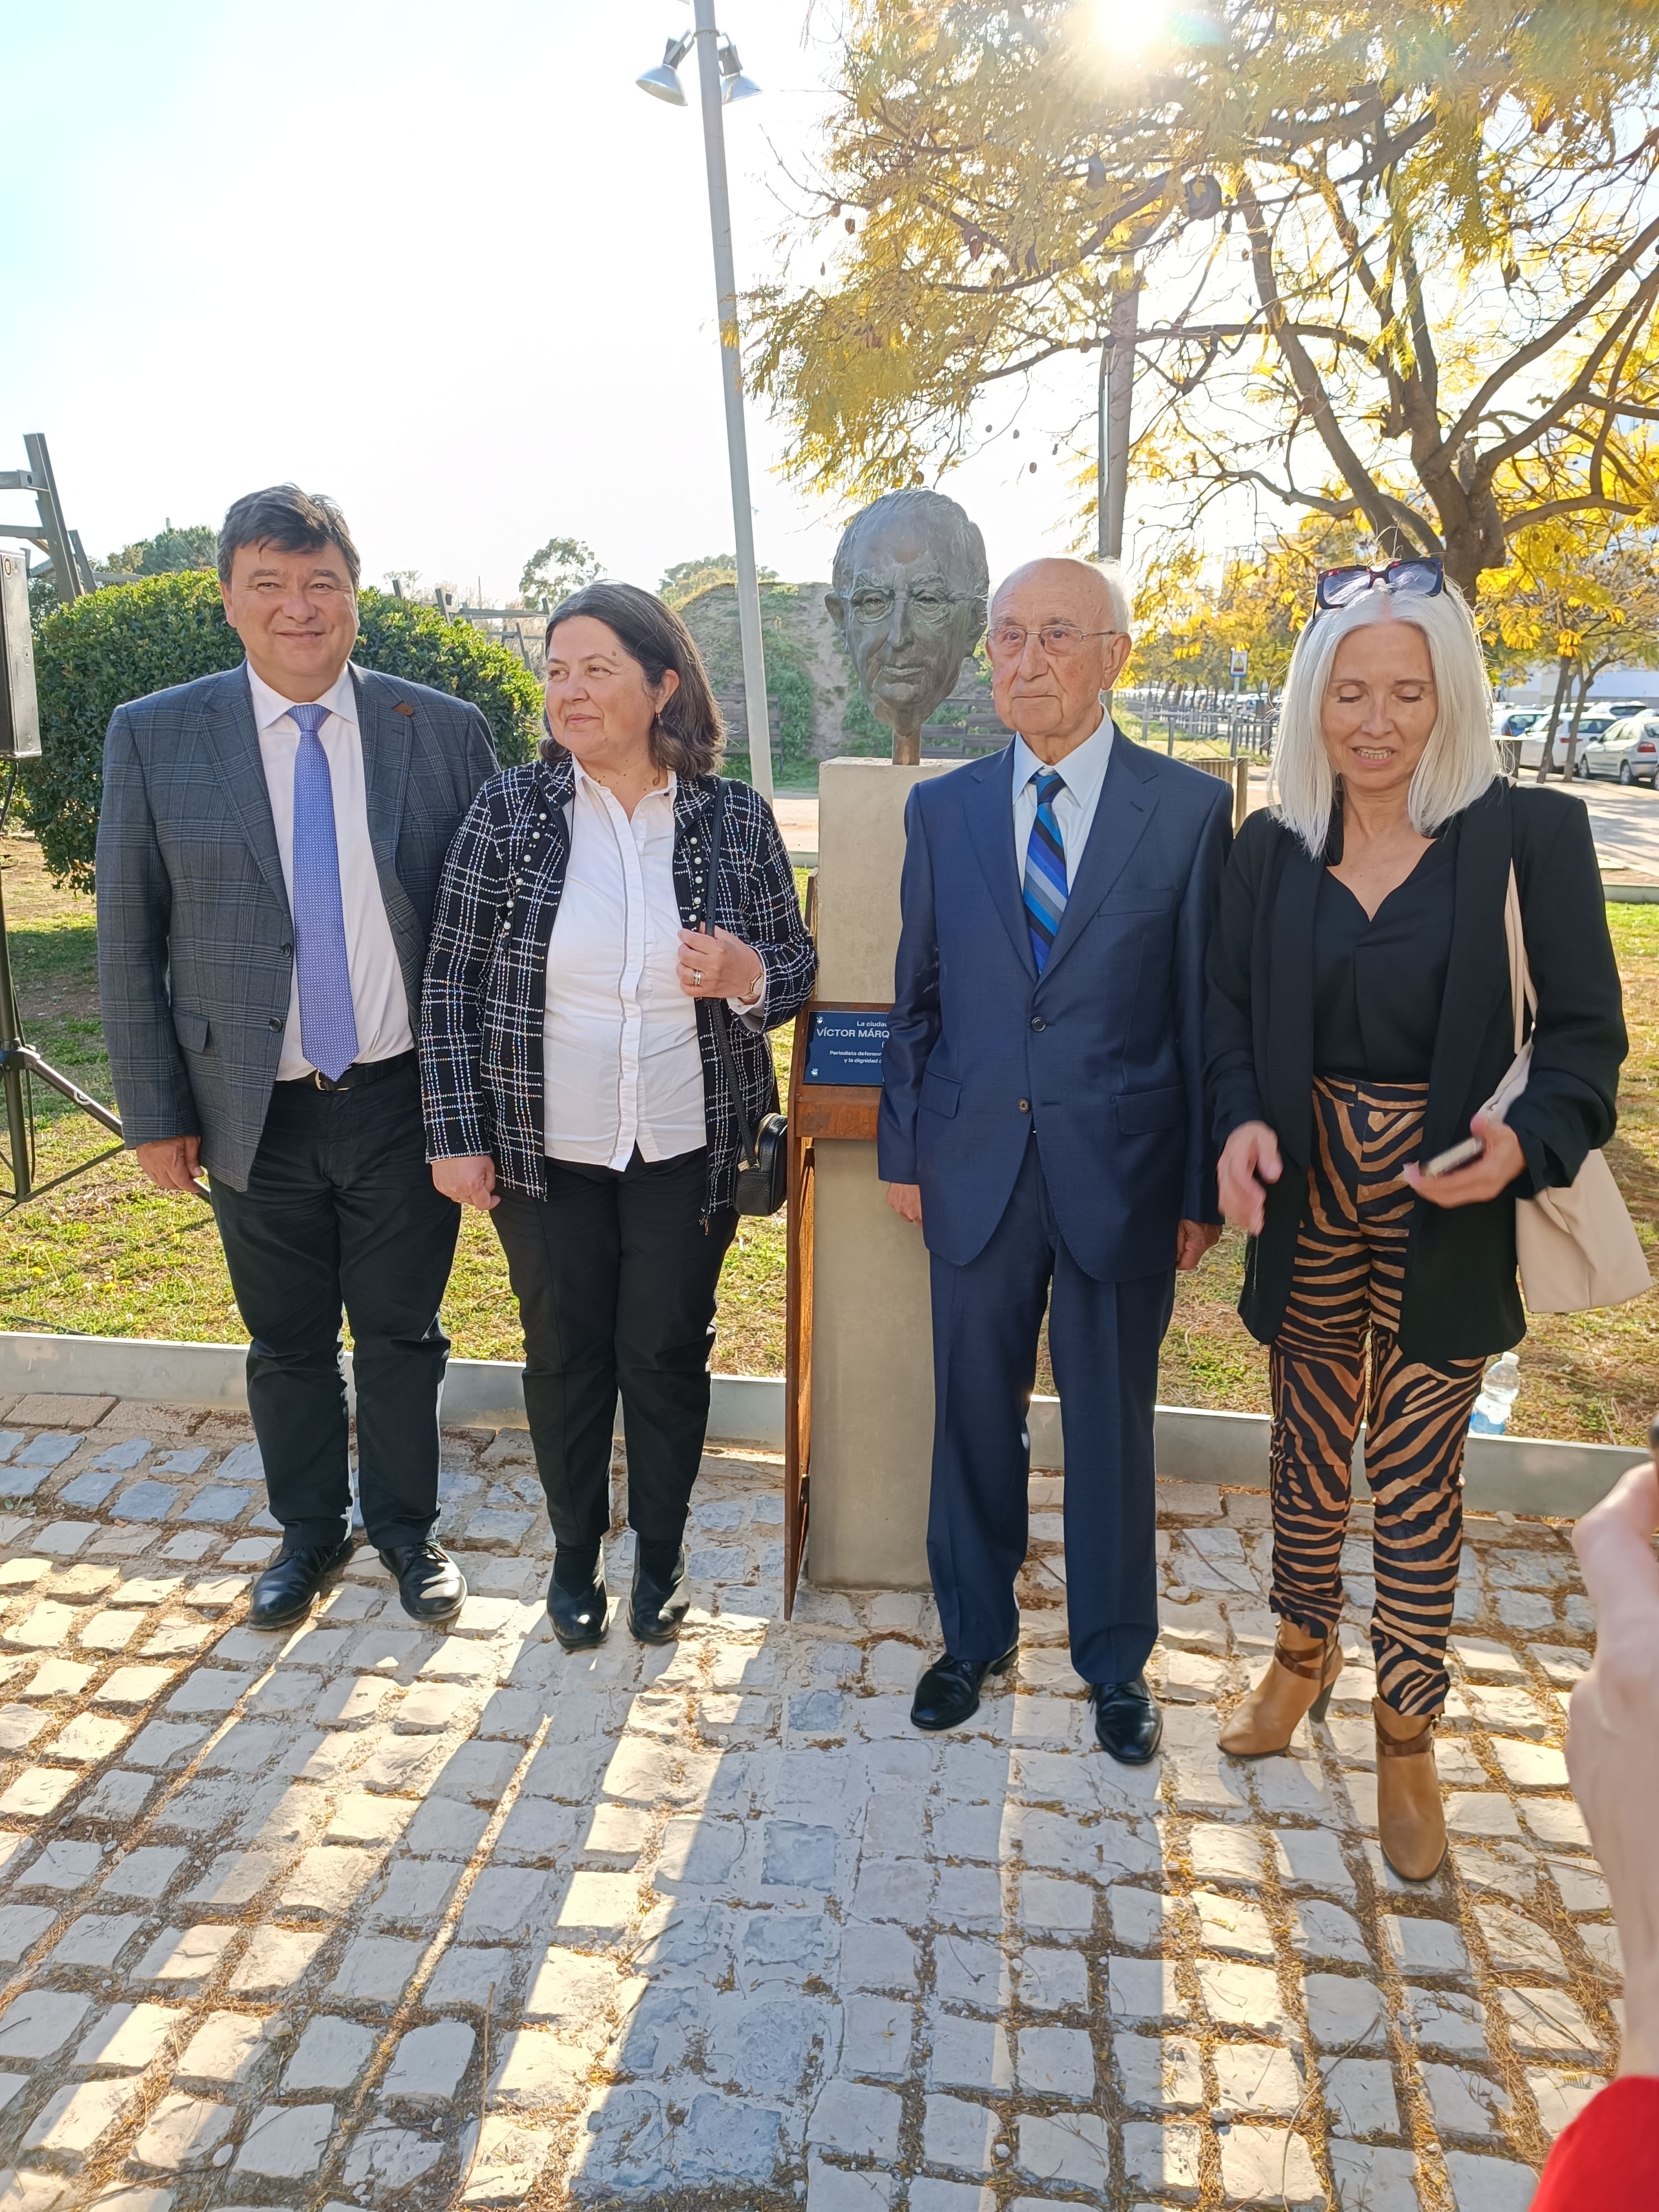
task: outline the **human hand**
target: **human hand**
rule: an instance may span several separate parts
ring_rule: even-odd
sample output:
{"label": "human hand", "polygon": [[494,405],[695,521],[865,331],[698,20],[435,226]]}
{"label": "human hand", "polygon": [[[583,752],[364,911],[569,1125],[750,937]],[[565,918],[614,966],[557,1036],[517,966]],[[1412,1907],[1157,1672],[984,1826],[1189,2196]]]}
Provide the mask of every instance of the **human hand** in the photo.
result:
{"label": "human hand", "polygon": [[1178,1222],[1176,1264],[1178,1271],[1191,1272],[1197,1268],[1203,1256],[1218,1241],[1221,1232],[1220,1224],[1183,1219]]}
{"label": "human hand", "polygon": [[1426,1176],[1417,1162],[1407,1164],[1403,1178],[1419,1197],[1443,1208],[1454,1208],[1496,1198],[1522,1172],[1526,1161],[1518,1139],[1502,1121],[1480,1115],[1471,1123],[1471,1131],[1486,1146],[1481,1157],[1462,1168],[1436,1176]]}
{"label": "human hand", "polygon": [[200,1179],[200,1137],[193,1135],[153,1141],[135,1146],[135,1158],[142,1171],[155,1186],[165,1192],[191,1192],[204,1200],[209,1195]]}
{"label": "human hand", "polygon": [[[1597,1623],[1595,1660],[1571,1693],[1566,1746],[1568,1772],[1607,1882],[1625,1962],[1626,2016],[1620,2071],[1626,2074],[1659,2075],[1659,1858],[1653,1844],[1659,1829],[1659,1567],[1651,1544],[1659,1523],[1659,1473],[1652,1461],[1629,1470],[1604,1500],[1577,1522],[1572,1538]],[[1650,1443],[1659,1448],[1659,1423]]]}
{"label": "human hand", "polygon": [[678,977],[683,992],[694,998],[748,1000],[753,996],[765,971],[760,956],[729,931],[721,928],[711,933],[681,929]]}
{"label": "human hand", "polygon": [[1252,1234],[1260,1234],[1265,1220],[1265,1185],[1277,1182],[1282,1173],[1282,1164],[1275,1133],[1266,1122],[1252,1121],[1238,1126],[1229,1137],[1221,1154],[1218,1172],[1219,1202],[1226,1220]]}
{"label": "human hand", "polygon": [[455,1202],[484,1211],[491,1210],[500,1203],[495,1190],[495,1165],[491,1155],[446,1157],[431,1163],[432,1180],[439,1193]]}
{"label": "human hand", "polygon": [[886,1200],[890,1207],[905,1221],[919,1227],[922,1225],[921,1196],[919,1185],[912,1183],[890,1183],[887,1188]]}

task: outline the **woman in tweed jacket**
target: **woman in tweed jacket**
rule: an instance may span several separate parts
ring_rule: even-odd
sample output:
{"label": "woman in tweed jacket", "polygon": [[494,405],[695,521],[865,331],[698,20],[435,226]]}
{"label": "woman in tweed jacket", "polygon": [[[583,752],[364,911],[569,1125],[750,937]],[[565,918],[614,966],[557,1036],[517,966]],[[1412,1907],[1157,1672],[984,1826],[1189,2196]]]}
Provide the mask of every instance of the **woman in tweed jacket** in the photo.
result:
{"label": "woman in tweed jacket", "polygon": [[[567,1649],[597,1644],[609,1623],[600,1541],[608,1525],[611,1427],[618,1390],[623,1407],[635,1562],[629,1626],[643,1642],[671,1638],[687,1607],[683,1534],[706,1431],[717,1280],[738,1220],[732,1203],[741,1128],[714,1030],[720,1000],[750,1123],[777,1107],[768,1030],[791,1018],[810,995],[817,966],[784,846],[769,807],[749,786],[717,778],[722,724],[695,644],[676,614],[635,586],[608,582],[588,586],[556,607],[548,624],[547,738],[538,763],[496,775],[482,787],[453,843],[439,892],[425,978],[421,1054],[428,1152],[439,1190],[494,1213],[524,1324],[526,1410],[557,1546],[547,1610]],[[725,791],[717,882],[707,879],[716,797]]]}

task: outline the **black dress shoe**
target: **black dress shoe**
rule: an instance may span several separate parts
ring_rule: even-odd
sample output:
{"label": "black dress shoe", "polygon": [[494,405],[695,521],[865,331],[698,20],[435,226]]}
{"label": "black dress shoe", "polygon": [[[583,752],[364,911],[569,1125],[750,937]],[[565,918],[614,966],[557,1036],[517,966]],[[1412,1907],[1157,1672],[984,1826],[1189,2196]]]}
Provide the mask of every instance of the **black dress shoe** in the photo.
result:
{"label": "black dress shoe", "polygon": [[350,1559],[356,1546],[349,1536],[339,1546],[301,1548],[283,1554],[255,1579],[246,1626],[264,1631],[289,1627],[307,1617],[325,1582]]}
{"label": "black dress shoe", "polygon": [[428,1540],[416,1545],[380,1549],[379,1558],[398,1583],[402,1607],[410,1618],[423,1625],[441,1625],[455,1618],[467,1597],[468,1587],[461,1571],[441,1546]]}
{"label": "black dress shoe", "polygon": [[690,1602],[684,1549],[680,1548],[669,1579],[665,1583],[644,1572],[637,1547],[629,1599],[629,1627],[635,1639],[648,1644],[665,1644],[676,1638]]}
{"label": "black dress shoe", "polygon": [[574,1651],[597,1646],[605,1636],[609,1620],[609,1601],[601,1559],[595,1567],[592,1583],[572,1592],[558,1581],[556,1565],[547,1590],[546,1610],[556,1638],[565,1650]]}
{"label": "black dress shoe", "polygon": [[946,1653],[923,1674],[916,1686],[910,1717],[914,1726],[928,1732],[959,1726],[978,1711],[981,1686],[987,1674],[1000,1674],[1011,1666],[1017,1655],[1017,1644],[998,1659],[987,1662],[968,1661]]}
{"label": "black dress shoe", "polygon": [[1090,1686],[1089,1697],[1094,1710],[1096,1734],[1101,1747],[1120,1763],[1134,1766],[1149,1763],[1158,1752],[1163,1731],[1163,1716],[1147,1686],[1143,1673],[1127,1681]]}

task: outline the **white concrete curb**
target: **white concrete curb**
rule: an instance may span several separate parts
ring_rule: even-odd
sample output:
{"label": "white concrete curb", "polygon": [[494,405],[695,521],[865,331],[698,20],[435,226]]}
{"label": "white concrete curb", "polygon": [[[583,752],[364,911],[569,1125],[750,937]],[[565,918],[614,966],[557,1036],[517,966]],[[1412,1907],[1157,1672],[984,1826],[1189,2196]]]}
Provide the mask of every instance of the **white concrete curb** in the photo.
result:
{"label": "white concrete curb", "polygon": [[[230,1409],[246,1407],[245,1347],[146,1340],[0,1332],[0,1395],[28,1392],[112,1395],[149,1402]],[[1624,1470],[1644,1455],[1638,1449],[1510,1437],[1469,1440],[1465,1463],[1466,1499],[1472,1510],[1575,1517],[1604,1496]],[[1156,1435],[1159,1480],[1263,1490],[1268,1484],[1268,1419],[1263,1415],[1159,1406]],[[518,1363],[451,1359],[445,1385],[442,1419],[451,1426],[522,1427],[526,1425]],[[783,1439],[783,1383],[776,1378],[715,1376],[708,1434],[714,1441],[781,1451]],[[1064,1472],[1064,1451],[1058,1399],[1037,1396],[1030,1411],[1032,1464],[1041,1469]]]}

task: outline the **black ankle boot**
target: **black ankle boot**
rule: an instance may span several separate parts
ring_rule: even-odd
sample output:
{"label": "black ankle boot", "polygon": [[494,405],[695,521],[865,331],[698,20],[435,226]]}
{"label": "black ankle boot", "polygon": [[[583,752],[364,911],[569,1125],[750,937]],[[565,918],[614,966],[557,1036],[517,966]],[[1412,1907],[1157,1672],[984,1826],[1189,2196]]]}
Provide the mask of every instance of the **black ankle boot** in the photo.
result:
{"label": "black ankle boot", "polygon": [[568,1651],[596,1646],[604,1638],[608,1626],[609,1607],[600,1548],[559,1547],[547,1591],[547,1612],[556,1638]]}
{"label": "black ankle boot", "polygon": [[654,1645],[675,1639],[689,1605],[685,1553],[683,1547],[636,1544],[635,1561],[629,1603],[629,1626],[636,1640]]}

